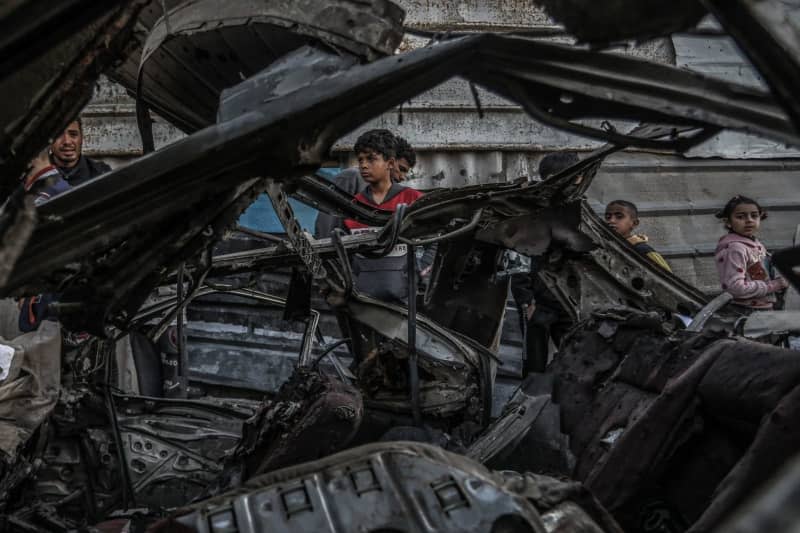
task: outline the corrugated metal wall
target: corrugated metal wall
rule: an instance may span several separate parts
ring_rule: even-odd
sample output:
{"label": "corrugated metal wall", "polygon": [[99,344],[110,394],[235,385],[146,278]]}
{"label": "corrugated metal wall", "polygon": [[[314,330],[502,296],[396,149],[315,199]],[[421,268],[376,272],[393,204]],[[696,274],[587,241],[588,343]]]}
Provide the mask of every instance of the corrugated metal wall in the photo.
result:
{"label": "corrugated metal wall", "polygon": [[[654,245],[665,253],[679,275],[706,291],[714,291],[718,283],[709,255],[723,230],[711,213],[735,193],[751,195],[763,201],[774,212],[764,225],[763,238],[770,248],[789,245],[800,216],[800,186],[797,178],[800,153],[771,142],[739,134],[723,134],[683,157],[657,155],[640,152],[619,154],[605,164],[589,192],[590,200],[600,210],[609,199],[622,198],[636,202],[643,209],[642,229],[651,236]],[[424,188],[461,186],[469,184],[512,180],[524,175],[535,179],[538,162],[547,151],[571,149],[588,150],[598,144],[541,126],[527,117],[518,107],[491,94],[481,93],[480,99],[486,115],[480,119],[465,81],[452,80],[403,105],[403,124],[398,124],[398,109],[383,115],[363,127],[382,126],[398,132],[420,150],[414,185]],[[521,30],[552,25],[544,13],[526,0],[397,0],[407,11],[407,25],[422,29],[437,31]],[[758,85],[761,81],[728,38],[680,36],[624,51],[659,61],[668,62],[738,82]],[[85,113],[87,151],[117,163],[141,153],[131,99],[118,87],[104,81]],[[154,129],[157,146],[182,136],[172,126],[157,122]],[[358,131],[343,138],[335,147],[346,161],[346,152]],[[424,45],[426,40],[407,36],[401,48],[408,49]]]}
{"label": "corrugated metal wall", "polygon": [[588,193],[595,210],[602,211],[606,203],[615,199],[631,199],[641,210],[641,228],[650,238],[656,248],[664,254],[678,276],[707,292],[718,292],[717,275],[712,256],[717,240],[725,232],[714,214],[727,199],[739,193],[759,199],[771,214],[763,225],[763,240],[769,249],[791,246],[796,227],[800,220],[800,159],[758,160],[691,159],[637,153],[620,155],[607,160]]}

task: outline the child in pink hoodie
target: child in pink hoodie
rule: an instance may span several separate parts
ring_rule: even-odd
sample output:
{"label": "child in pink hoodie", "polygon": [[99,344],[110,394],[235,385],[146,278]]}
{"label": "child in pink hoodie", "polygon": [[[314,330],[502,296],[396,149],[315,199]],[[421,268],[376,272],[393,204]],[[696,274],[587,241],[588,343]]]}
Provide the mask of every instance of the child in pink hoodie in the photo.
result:
{"label": "child in pink hoodie", "polygon": [[725,225],[729,232],[719,240],[715,254],[716,262],[722,289],[733,295],[735,303],[754,309],[772,309],[775,301],[775,294],[787,288],[788,284],[782,277],[771,277],[770,255],[764,246],[756,237],[761,222],[767,215],[755,200],[742,196],[736,196],[730,200],[716,216],[724,220]]}

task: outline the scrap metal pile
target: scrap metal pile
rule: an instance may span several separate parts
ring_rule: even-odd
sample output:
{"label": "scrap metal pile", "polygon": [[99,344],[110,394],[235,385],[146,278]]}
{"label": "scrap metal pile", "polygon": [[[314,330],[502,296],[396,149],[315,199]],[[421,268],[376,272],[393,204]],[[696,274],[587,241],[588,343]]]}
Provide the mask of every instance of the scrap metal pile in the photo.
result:
{"label": "scrap metal pile", "polygon": [[[486,34],[436,36],[426,47],[392,56],[403,35],[403,11],[387,0],[106,2],[25,0],[0,9],[2,108],[0,246],[0,334],[4,365],[0,387],[0,529],[6,531],[134,530],[167,531],[493,531],[709,531],[771,523],[776,531],[797,526],[796,512],[774,522],[798,484],[797,470],[750,508],[743,506],[785,466],[800,444],[800,361],[794,352],[769,344],[770,324],[788,323],[777,314],[749,328],[765,337],[754,343],[739,334],[750,320],[643,258],[595,216],[582,197],[608,154],[633,147],[683,152],[722,130],[749,131],[787,144],[800,145],[798,7],[792,2],[742,0],[672,2],[613,1],[595,25],[591,1],[542,1],[573,35],[595,45],[686,30],[710,10],[760,71],[772,92],[746,88],[644,60],[519,36]],[[394,214],[367,208],[326,180],[311,176],[341,135],[456,75],[517,103],[536,121],[608,143],[572,166],[541,182],[492,184],[434,191]],[[203,384],[190,375],[182,319],[188,303],[205,297],[281,311],[285,323],[303,333],[294,373],[272,395],[232,380]],[[122,84],[134,96],[146,155],[35,207],[18,182],[25,166],[84,104],[101,72]],[[491,418],[500,336],[509,280],[496,275],[505,250],[543,257],[540,276],[575,322],[545,374],[528,376],[497,418]],[[405,306],[378,301],[355,291],[349,263],[352,254],[386,255],[398,242],[413,247],[438,243],[430,283]],[[240,213],[261,193],[267,193],[286,232],[268,247],[215,255]],[[301,230],[288,199],[384,229],[377,234],[311,239]],[[15,297],[56,293],[58,319],[26,334],[17,331]],[[311,295],[320,289],[335,312],[351,359],[343,360],[321,334]],[[150,109],[185,131],[188,137],[155,151]],[[287,294],[266,294],[253,280],[278,268],[292,273]],[[177,394],[164,394],[162,357],[172,349],[177,367]],[[798,250],[775,255],[776,263],[797,287]],[[162,344],[173,321],[178,335],[167,349]],[[593,118],[618,126],[593,127]]]}

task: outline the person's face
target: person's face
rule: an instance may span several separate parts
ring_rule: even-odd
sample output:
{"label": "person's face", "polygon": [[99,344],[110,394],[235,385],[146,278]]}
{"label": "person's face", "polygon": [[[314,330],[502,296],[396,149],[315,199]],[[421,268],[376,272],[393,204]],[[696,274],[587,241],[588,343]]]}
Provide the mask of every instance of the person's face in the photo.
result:
{"label": "person's face", "polygon": [[753,204],[739,204],[733,211],[727,221],[728,227],[738,234],[749,237],[753,237],[759,230],[761,219],[761,213],[758,207]]}
{"label": "person's face", "polygon": [[402,182],[408,179],[408,173],[410,172],[411,168],[406,158],[401,157],[395,159],[395,164],[393,168],[392,179],[397,182]]}
{"label": "person's face", "polygon": [[360,175],[368,184],[375,184],[392,179],[392,169],[396,163],[394,158],[386,159],[382,154],[369,150],[357,153],[357,158]]}
{"label": "person's face", "polygon": [[605,216],[605,221],[612,229],[624,237],[629,237],[639,222],[626,207],[616,204],[612,204],[606,207]]}
{"label": "person's face", "polygon": [[82,134],[81,129],[77,121],[73,121],[67,127],[61,135],[54,140],[51,146],[51,151],[54,162],[59,166],[70,168],[76,165],[81,155],[82,147]]}

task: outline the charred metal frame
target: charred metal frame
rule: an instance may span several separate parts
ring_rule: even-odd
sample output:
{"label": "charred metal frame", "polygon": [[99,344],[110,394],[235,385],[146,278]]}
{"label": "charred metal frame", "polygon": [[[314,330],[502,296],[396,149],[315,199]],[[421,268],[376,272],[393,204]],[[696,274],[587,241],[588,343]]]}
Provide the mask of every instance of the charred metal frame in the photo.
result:
{"label": "charred metal frame", "polygon": [[[253,190],[258,166],[270,160],[275,174],[290,182],[306,167],[318,163],[333,140],[366,119],[454,75],[462,75],[483,87],[503,93],[513,83],[526,88],[539,107],[553,110],[553,116],[575,118],[593,114],[593,106],[602,100],[605,113],[617,119],[650,118],[715,131],[719,128],[746,129],[792,143],[798,137],[784,114],[765,94],[700,77],[681,70],[630,58],[592,53],[552,44],[491,35],[479,35],[457,39],[353,68],[324,82],[324,87],[313,84],[265,104],[257,114],[250,113],[204,130],[44,204],[39,210],[43,221],[13,272],[5,291],[24,287],[23,292],[63,289],[64,276],[50,274],[66,265],[75,265],[68,276],[96,293],[89,297],[82,289],[73,297],[91,301],[94,317],[83,327],[99,333],[99,323],[109,319],[123,325],[135,301],[134,294],[147,295],[160,269],[189,258],[219,235],[219,230],[212,230],[208,238],[197,238],[210,223],[222,229],[251,199],[242,193]],[[143,253],[133,241],[104,260],[110,269],[123,264],[129,265],[99,284],[86,277],[99,249],[109,249],[132,235],[130,220],[136,220],[138,233],[176,216],[182,208],[194,207],[192,223],[162,234],[163,245],[147,240],[148,253]],[[626,136],[626,144],[652,146],[651,139]],[[685,139],[664,140],[664,147],[686,147]],[[595,137],[622,140],[615,134],[597,129]],[[574,97],[569,105],[559,102],[564,90]],[[208,211],[201,215],[196,209],[205,197]],[[115,205],[114,214],[98,208],[102,205]],[[232,207],[224,217],[219,205]],[[616,98],[612,103],[605,100],[609,93]],[[297,152],[298,140],[307,148]],[[71,228],[65,236],[59,228]],[[88,228],[104,228],[101,233]]]}
{"label": "charred metal frame", "polygon": [[[481,426],[487,425],[490,420],[495,370],[497,365],[502,364],[496,354],[467,335],[446,328],[423,315],[418,314],[414,317],[415,347],[418,352],[424,352],[426,347],[434,352],[425,353],[424,358],[428,363],[456,367],[469,367],[469,371],[474,373],[479,393],[477,404],[478,410],[478,421]],[[346,303],[346,316],[352,328],[365,327],[388,339],[392,339],[406,350],[410,350],[409,336],[412,318],[408,308],[379,301],[364,295],[354,294]],[[419,405],[422,417],[431,415],[435,419],[449,416],[462,409],[453,402],[436,401],[430,406],[420,399]],[[411,405],[407,397],[402,399],[402,405],[391,406],[382,402],[374,402],[378,409],[411,411]],[[429,385],[428,394],[436,394]],[[418,354],[418,360],[424,357]]]}
{"label": "charred metal frame", "polygon": [[[124,0],[116,0],[100,3],[89,0],[66,0],[56,4],[40,1],[17,2],[17,8],[11,7],[11,12],[0,20],[0,77],[8,76],[28,64],[54,46],[72,36],[77,28],[82,28],[124,3]],[[37,35],[37,39],[31,39],[31,35]]]}
{"label": "charred metal frame", "polygon": [[[384,232],[371,241],[352,241],[363,250],[381,253],[399,241],[411,244],[472,238],[497,246],[508,245],[498,228],[510,217],[538,221],[551,232],[542,240],[511,243],[547,249],[551,241],[560,245],[545,276],[576,318],[585,318],[598,304],[590,294],[585,305],[573,305],[577,296],[625,287],[635,304],[680,312],[698,309],[706,301],[697,291],[636,255],[577,199],[592,178],[576,179],[579,173],[590,173],[602,159],[598,154],[535,188],[519,185],[482,187],[425,197],[404,216],[377,212],[343,201],[338,192],[302,175],[315,167],[335,137],[360,122],[451,76],[458,75],[519,102],[536,119],[559,128],[613,142],[612,151],[627,146],[684,150],[724,128],[751,131],[788,143],[799,143],[796,44],[769,9],[781,6],[776,2],[705,0],[762,71],[787,114],[768,95],[645,62],[518,39],[484,35],[467,37],[352,69],[321,86],[314,84],[282,97],[252,113],[206,129],[181,142],[52,201],[41,207],[42,224],[11,275],[6,291],[65,290],[64,312],[86,303],[89,319],[83,324],[102,334],[109,321],[126,328],[150,288],[169,276],[171,267],[186,262],[198,280],[205,266],[196,251],[208,249],[253,196],[275,184],[283,200],[290,191],[360,220],[387,224]],[[415,315],[416,290],[412,291],[408,311],[353,296],[347,303],[352,316],[375,321],[375,306],[390,314],[396,330],[406,326],[406,343],[412,356],[416,347],[416,322],[459,345],[481,372],[483,423],[487,420],[493,359],[485,348]],[[319,263],[322,248],[346,262],[347,247],[341,239],[332,244],[294,241],[290,247],[283,243],[269,249],[272,256],[255,260],[252,253],[216,260],[219,271],[248,269],[273,263],[280,254],[297,256],[311,250],[306,267]],[[674,135],[647,136],[590,127],[573,120],[597,117],[598,108],[604,118],[645,120],[674,125]],[[545,204],[567,205],[580,222],[558,225],[546,210]],[[106,375],[106,391],[118,446],[122,454],[114,402],[137,401],[113,395]],[[304,336],[301,360],[307,363],[316,323],[312,316]],[[568,268],[587,267],[584,287],[571,287]],[[86,56],[92,66],[79,73],[77,83],[91,77],[102,62],[94,52]],[[426,484],[435,491],[453,490],[463,498],[463,488],[448,480]],[[270,184],[257,177],[267,162],[280,178]],[[517,209],[512,199],[540,202],[534,210]],[[130,30],[130,20],[121,15],[115,30]],[[443,235],[439,229],[443,220],[459,222]],[[86,243],[63,238],[65,227]],[[616,483],[613,459],[606,466],[612,482]],[[436,457],[436,450],[416,450],[421,457]],[[154,240],[152,234],[165,226],[171,229]],[[83,87],[65,99],[63,112]],[[614,451],[618,459],[636,443]],[[64,119],[55,107],[53,120]],[[189,223],[175,223],[191,213]],[[521,418],[526,413],[517,411],[508,416]],[[179,194],[192,184],[192,194]],[[28,143],[28,130],[19,137]],[[793,262],[788,268],[797,280]],[[184,304],[179,293],[176,306]]]}
{"label": "charred metal frame", "polygon": [[[237,287],[225,288],[218,286],[201,286],[193,290],[186,298],[174,297],[166,298],[156,302],[141,310],[131,321],[131,327],[142,329],[145,323],[157,317],[167,317],[161,323],[169,323],[170,317],[180,316],[179,310],[185,308],[192,299],[214,294],[227,294],[247,298],[279,308],[285,308],[288,303],[285,299],[250,288]],[[330,345],[325,345],[319,331],[320,313],[313,309],[309,313],[303,333],[297,364],[298,367],[312,367],[316,368],[324,357],[329,357],[336,373],[344,383],[352,383],[353,375],[331,351],[350,339],[344,339]],[[312,359],[312,353],[315,338],[324,350],[317,360]],[[148,336],[154,341],[162,334],[158,327]],[[187,385],[189,378],[187,372],[185,378]]]}
{"label": "charred metal frame", "polygon": [[[502,477],[492,474],[484,467],[468,459],[423,443],[398,443],[390,442],[362,446],[316,461],[259,476],[238,491],[224,494],[187,508],[176,515],[175,523],[202,533],[215,531],[217,525],[235,523],[242,532],[273,530],[292,532],[310,531],[325,528],[331,531],[348,531],[356,524],[368,524],[364,528],[374,531],[412,530],[419,531],[427,529],[446,532],[525,531],[540,533],[546,531],[534,502],[529,500],[522,488],[529,486],[524,482],[503,484]],[[243,501],[261,501],[276,512],[255,514]],[[322,484],[315,482],[321,476],[333,481]],[[554,511],[555,519],[561,513]],[[335,511],[346,508],[346,512]]]}
{"label": "charred metal frame", "polygon": [[408,315],[407,342],[409,355],[408,360],[410,403],[413,417],[415,425],[422,426],[422,418],[420,409],[419,386],[419,375],[418,358],[416,342],[417,298],[417,275],[416,258],[414,246],[408,246],[406,255],[407,259],[408,293]]}
{"label": "charred metal frame", "polygon": [[[196,83],[195,90],[203,95],[211,95],[257,73],[250,61],[239,65],[240,74],[232,78],[230,71],[212,71],[213,54],[209,54],[203,62],[195,63],[180,55],[183,45],[193,49],[204,33],[224,33],[244,29],[250,40],[248,44],[259,51],[261,69],[293,48],[313,43],[338,55],[351,57],[355,60],[370,61],[392,54],[402,39],[401,26],[404,12],[392,2],[364,2],[349,0],[331,0],[324,2],[309,0],[296,0],[289,4],[282,2],[254,2],[247,0],[227,0],[222,11],[217,0],[197,0],[177,4],[166,12],[158,10],[161,16],[153,22],[138,57],[131,57],[111,75],[137,96],[137,119],[143,137],[150,143],[153,132],[148,130],[150,108],[185,132],[193,132],[213,124],[217,113],[216,103],[194,95],[192,103],[179,99],[175,84],[168,91],[153,73],[164,67],[159,64],[167,55],[171,63],[191,70]],[[213,20],[213,27],[209,27],[207,20]]]}

